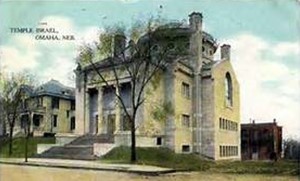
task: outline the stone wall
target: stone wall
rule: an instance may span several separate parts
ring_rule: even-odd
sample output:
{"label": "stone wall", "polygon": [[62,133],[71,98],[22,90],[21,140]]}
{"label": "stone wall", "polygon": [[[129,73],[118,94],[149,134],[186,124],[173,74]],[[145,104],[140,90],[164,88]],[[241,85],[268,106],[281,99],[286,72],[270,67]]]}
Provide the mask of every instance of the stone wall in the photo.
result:
{"label": "stone wall", "polygon": [[[224,60],[217,64],[213,67],[212,76],[214,80],[214,101],[215,107],[214,105],[215,110],[214,119],[215,141],[214,148],[215,146],[215,159],[240,159],[240,101],[239,84],[237,80],[233,69],[230,60]],[[226,105],[225,92],[225,79],[226,73],[229,73],[231,77],[233,90],[232,99],[233,101],[232,106]],[[220,157],[220,146],[234,146],[238,147],[238,154],[234,156],[226,156]],[[237,123],[237,130],[221,129],[220,126],[220,118],[226,119]]]}

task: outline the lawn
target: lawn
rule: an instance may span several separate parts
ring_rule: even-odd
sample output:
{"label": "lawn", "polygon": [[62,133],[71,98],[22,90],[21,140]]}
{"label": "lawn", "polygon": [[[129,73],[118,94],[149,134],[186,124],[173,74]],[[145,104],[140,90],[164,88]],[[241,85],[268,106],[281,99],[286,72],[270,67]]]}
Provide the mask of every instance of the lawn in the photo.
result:
{"label": "lawn", "polygon": [[[29,157],[34,155],[37,151],[37,144],[50,144],[55,143],[55,138],[34,137],[33,138],[32,136],[29,140],[28,147],[28,155]],[[25,138],[21,137],[19,137],[13,139],[13,144],[12,149],[13,147],[13,154],[10,156],[13,158],[17,158],[24,157],[25,143]],[[0,148],[0,157],[3,158],[7,158],[9,157],[8,152],[9,145],[7,140],[4,142],[3,142]]]}
{"label": "lawn", "polygon": [[280,160],[276,162],[268,161],[222,161],[216,162],[216,163],[212,169],[211,167],[211,171],[222,173],[226,173],[247,174],[262,174],[283,175],[300,175],[300,167],[299,162],[295,161]]}
{"label": "lawn", "polygon": [[[201,158],[197,155],[193,154],[176,154],[172,151],[166,148],[137,148],[137,152],[138,164],[142,164],[173,168],[177,170],[196,171],[207,171],[213,173],[217,173],[224,174],[222,173],[235,174],[256,174],[279,175],[299,175],[299,171],[300,167],[296,161],[289,161],[281,160],[276,162],[266,161],[214,161]],[[106,155],[100,159],[102,161],[116,163],[129,163],[130,157],[130,147],[121,147],[115,148]]]}
{"label": "lawn", "polygon": [[[137,154],[138,164],[152,165],[157,166],[172,168],[179,170],[191,171],[196,170],[204,171],[209,169],[214,162],[202,159],[198,156],[194,154],[176,154],[172,151],[166,148],[137,148]],[[116,163],[130,163],[130,148],[122,146],[115,148],[106,155],[101,158],[101,161]]]}

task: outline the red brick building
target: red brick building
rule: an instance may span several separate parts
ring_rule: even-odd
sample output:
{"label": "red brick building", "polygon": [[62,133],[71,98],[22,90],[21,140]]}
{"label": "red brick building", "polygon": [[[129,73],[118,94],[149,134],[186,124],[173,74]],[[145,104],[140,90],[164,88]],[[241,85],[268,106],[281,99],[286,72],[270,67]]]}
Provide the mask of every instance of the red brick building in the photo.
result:
{"label": "red brick building", "polygon": [[263,160],[272,159],[276,153],[276,158],[280,158],[282,150],[282,127],[277,125],[275,118],[272,123],[257,123],[253,122],[248,124],[241,124],[241,152],[242,160]]}

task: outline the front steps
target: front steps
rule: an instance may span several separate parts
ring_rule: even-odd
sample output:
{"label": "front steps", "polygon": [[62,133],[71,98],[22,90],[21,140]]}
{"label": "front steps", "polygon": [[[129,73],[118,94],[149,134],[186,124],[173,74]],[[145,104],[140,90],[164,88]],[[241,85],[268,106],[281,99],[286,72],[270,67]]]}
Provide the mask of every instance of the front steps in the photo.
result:
{"label": "front steps", "polygon": [[[66,159],[87,160],[94,160],[98,158],[96,155],[100,156],[106,153],[111,150],[114,146],[112,137],[105,135],[84,135],[79,137],[67,144],[62,146],[55,146],[46,151],[42,153],[37,155],[36,157],[43,158],[49,158]],[[96,151],[94,151],[94,144],[96,148]],[[109,145],[111,146],[106,146]]]}

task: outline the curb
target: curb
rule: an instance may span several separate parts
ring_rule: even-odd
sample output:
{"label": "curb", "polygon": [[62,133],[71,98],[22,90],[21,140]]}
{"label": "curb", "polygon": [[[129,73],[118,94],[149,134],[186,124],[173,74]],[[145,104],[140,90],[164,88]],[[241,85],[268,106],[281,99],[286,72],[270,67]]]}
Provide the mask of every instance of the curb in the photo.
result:
{"label": "curb", "polygon": [[1,164],[13,165],[26,166],[43,167],[54,168],[71,169],[84,170],[105,171],[117,172],[130,173],[142,175],[151,176],[158,176],[162,174],[176,173],[175,172],[177,171],[173,169],[169,169],[157,171],[151,171],[135,170],[128,168],[121,167],[119,168],[109,168],[99,167],[81,166],[56,164],[42,163],[24,162],[4,161],[0,161],[0,165]]}

